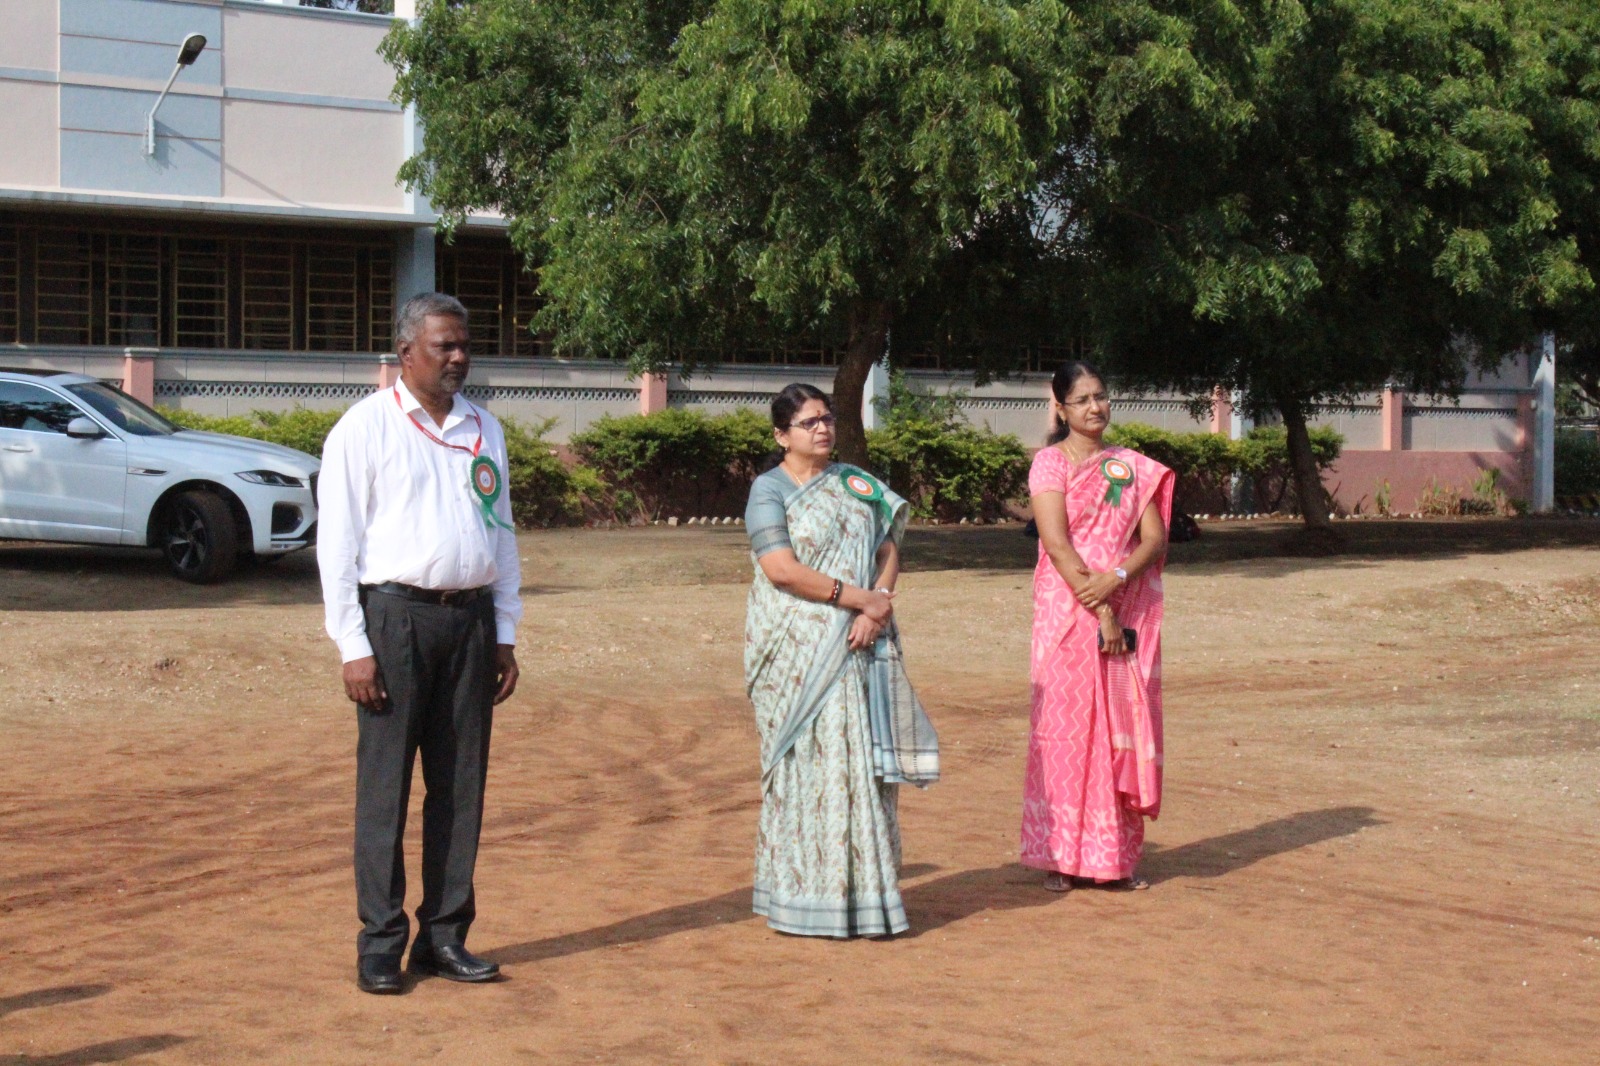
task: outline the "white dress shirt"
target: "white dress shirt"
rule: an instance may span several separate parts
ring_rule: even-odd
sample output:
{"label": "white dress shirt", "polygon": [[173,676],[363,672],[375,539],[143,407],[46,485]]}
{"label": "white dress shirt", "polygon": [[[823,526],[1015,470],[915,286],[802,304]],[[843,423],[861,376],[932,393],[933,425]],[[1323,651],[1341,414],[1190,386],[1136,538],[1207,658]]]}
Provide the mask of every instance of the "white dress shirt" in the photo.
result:
{"label": "white dress shirt", "polygon": [[[326,628],[346,662],[372,655],[357,586],[392,581],[434,590],[468,589],[492,584],[498,644],[515,644],[515,628],[521,616],[520,564],[513,530],[489,525],[471,483],[472,448],[482,436],[480,453],[491,457],[501,472],[502,489],[493,507],[501,522],[512,525],[507,483],[508,462],[503,430],[495,417],[457,394],[441,428],[400,381],[353,405],[332,429],[325,443],[319,480],[317,552],[325,605]],[[429,439],[417,423],[443,441],[469,450],[463,451]]]}

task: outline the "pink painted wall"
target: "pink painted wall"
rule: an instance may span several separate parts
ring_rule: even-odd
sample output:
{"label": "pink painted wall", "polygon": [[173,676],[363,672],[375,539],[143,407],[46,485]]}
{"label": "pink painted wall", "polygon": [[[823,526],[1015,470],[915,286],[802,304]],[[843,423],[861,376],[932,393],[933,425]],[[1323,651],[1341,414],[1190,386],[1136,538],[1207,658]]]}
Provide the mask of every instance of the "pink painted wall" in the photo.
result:
{"label": "pink painted wall", "polygon": [[1393,511],[1404,513],[1416,510],[1419,498],[1432,480],[1469,496],[1474,483],[1484,469],[1493,468],[1500,470],[1499,486],[1512,500],[1529,498],[1531,479],[1525,452],[1482,452],[1346,450],[1324,476],[1324,485],[1341,511],[1375,513],[1374,495],[1381,480],[1389,480]]}

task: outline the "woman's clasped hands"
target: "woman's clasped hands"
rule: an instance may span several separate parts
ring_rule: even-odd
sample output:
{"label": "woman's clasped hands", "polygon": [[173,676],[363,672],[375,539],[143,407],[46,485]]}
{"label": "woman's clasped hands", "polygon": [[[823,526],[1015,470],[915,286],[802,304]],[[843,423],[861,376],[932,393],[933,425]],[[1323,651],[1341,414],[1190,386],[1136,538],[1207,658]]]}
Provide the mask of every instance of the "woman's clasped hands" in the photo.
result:
{"label": "woman's clasped hands", "polygon": [[886,589],[877,589],[868,591],[852,622],[848,637],[848,645],[853,650],[862,650],[872,646],[886,627],[893,612],[893,600],[895,593]]}

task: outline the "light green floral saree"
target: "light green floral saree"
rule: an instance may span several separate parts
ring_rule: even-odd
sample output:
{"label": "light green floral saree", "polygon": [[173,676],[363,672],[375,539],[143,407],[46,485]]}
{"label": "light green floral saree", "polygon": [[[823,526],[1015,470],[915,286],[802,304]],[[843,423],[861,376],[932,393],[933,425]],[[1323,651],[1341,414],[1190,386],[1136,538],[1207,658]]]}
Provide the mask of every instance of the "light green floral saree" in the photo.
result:
{"label": "light green floral saree", "polygon": [[[892,623],[872,650],[850,651],[847,638],[854,612],[788,595],[772,586],[758,566],[749,599],[746,632],[746,680],[762,739],[763,799],[757,850],[753,907],[774,928],[787,933],[840,937],[894,933],[908,928],[898,886],[900,842],[896,808],[899,783],[927,784],[938,777],[937,738],[905,675],[897,630]],[[800,487],[779,467],[755,481],[746,520],[754,557],[788,546],[803,565],[860,587],[874,587],[876,553],[886,538],[900,542],[908,513],[905,502],[860,470],[837,464]]]}

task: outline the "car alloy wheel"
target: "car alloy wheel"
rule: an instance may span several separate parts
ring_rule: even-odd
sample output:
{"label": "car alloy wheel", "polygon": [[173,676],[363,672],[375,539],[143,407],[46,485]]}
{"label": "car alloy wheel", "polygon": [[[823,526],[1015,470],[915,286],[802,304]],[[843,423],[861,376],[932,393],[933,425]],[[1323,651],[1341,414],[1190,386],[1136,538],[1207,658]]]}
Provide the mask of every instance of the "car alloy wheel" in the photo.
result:
{"label": "car alloy wheel", "polygon": [[200,584],[215,582],[231,571],[236,561],[237,539],[234,518],[226,503],[214,494],[202,491],[189,491],[180,494],[169,504],[162,535],[162,547],[170,568],[179,579]]}

